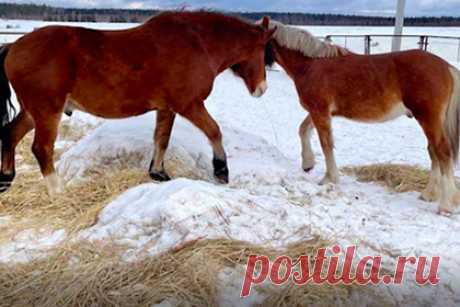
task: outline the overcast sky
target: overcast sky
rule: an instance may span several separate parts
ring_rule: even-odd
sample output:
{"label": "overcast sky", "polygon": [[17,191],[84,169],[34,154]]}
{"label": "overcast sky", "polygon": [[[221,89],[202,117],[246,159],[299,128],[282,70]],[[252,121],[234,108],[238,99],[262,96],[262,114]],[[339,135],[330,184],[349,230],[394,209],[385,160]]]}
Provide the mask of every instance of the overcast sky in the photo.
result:
{"label": "overcast sky", "polygon": [[[389,15],[393,14],[395,9],[397,0],[176,0],[62,0],[3,0],[0,2],[23,3],[33,3],[40,4],[44,3],[55,6],[96,8],[100,7],[127,8],[156,8],[169,9],[181,7],[185,5],[192,8],[209,8],[222,10],[243,11],[256,11],[309,12],[336,13],[374,15]],[[427,15],[434,16],[449,15],[460,16],[460,0],[406,0],[406,15],[416,16]]]}

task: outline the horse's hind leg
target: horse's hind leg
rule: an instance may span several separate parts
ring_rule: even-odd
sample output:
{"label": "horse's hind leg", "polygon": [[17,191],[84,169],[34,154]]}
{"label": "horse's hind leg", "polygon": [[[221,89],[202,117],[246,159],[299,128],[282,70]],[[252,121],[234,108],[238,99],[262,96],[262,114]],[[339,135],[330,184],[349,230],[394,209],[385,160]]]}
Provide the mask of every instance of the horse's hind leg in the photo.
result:
{"label": "horse's hind leg", "polygon": [[[436,167],[436,160],[437,159],[440,171],[440,178],[438,181],[438,187],[440,194],[440,201],[439,214],[451,214],[454,210],[456,206],[460,201],[460,193],[455,185],[454,172],[454,165],[453,154],[441,120],[437,119],[438,120],[419,120],[419,121],[423,128],[428,140],[430,148],[436,157],[436,159],[432,160],[434,168]],[[435,172],[432,176],[436,176]]]}
{"label": "horse's hind leg", "polygon": [[2,136],[2,157],[1,155],[2,160],[0,176],[0,193],[6,191],[10,187],[15,175],[15,151],[16,147],[26,134],[32,130],[34,126],[33,122],[29,115],[23,110],[22,110],[12,122],[5,128],[5,132]]}
{"label": "horse's hind leg", "polygon": [[311,137],[314,127],[312,119],[309,114],[306,119],[301,123],[299,130],[299,134],[301,142],[302,148],[302,165],[303,169],[307,172],[311,171],[314,167],[315,161],[315,157],[311,145]]}
{"label": "horse's hind leg", "polygon": [[424,191],[422,192],[421,197],[424,200],[429,202],[438,201],[440,192],[439,188],[441,177],[441,173],[439,165],[439,161],[438,161],[434,146],[430,144],[428,147],[429,154],[432,162],[431,170],[428,184]]}
{"label": "horse's hind leg", "polygon": [[312,114],[312,118],[317,131],[319,136],[322,149],[325,156],[326,164],[326,172],[325,176],[320,183],[322,185],[329,183],[338,183],[339,177],[338,170],[335,159],[333,151],[333,139],[331,123],[331,116],[328,114]]}
{"label": "horse's hind leg", "polygon": [[32,148],[32,150],[39,164],[41,172],[45,180],[49,195],[53,197],[56,193],[60,193],[62,188],[58,177],[55,172],[53,157],[54,151],[54,145],[58,131],[58,127],[61,117],[61,113],[54,113],[52,114],[47,114],[46,117],[33,117],[35,124],[35,136]]}
{"label": "horse's hind leg", "polygon": [[213,160],[214,174],[217,180],[222,183],[229,183],[229,170],[228,170],[226,154],[222,142],[222,135],[219,127],[215,121],[207,111],[202,101],[191,105],[185,112],[181,112],[180,114],[192,122],[197,127],[204,132],[212,146],[214,155]]}
{"label": "horse's hind leg", "polygon": [[152,161],[150,165],[149,170],[150,175],[153,180],[162,181],[166,181],[170,180],[170,178],[164,169],[164,156],[168,146],[175,117],[175,113],[168,110],[157,110],[157,118],[156,127],[154,135],[154,141],[155,145],[154,154]]}
{"label": "horse's hind leg", "polygon": [[454,164],[453,157],[448,139],[443,134],[441,138],[438,142],[435,150],[439,161],[441,173],[441,179],[439,184],[441,193],[440,194],[440,202],[439,213],[448,215],[452,213],[460,201],[460,193],[457,188],[455,183],[454,170]]}

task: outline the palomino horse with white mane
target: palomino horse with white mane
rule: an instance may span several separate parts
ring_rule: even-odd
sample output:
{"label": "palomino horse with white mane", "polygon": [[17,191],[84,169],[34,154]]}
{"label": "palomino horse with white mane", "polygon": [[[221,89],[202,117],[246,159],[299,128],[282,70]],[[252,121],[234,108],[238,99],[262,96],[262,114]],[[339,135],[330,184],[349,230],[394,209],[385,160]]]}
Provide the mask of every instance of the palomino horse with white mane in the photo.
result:
{"label": "palomino horse with white mane", "polygon": [[[142,25],[131,29],[118,31],[99,31],[76,27],[54,26],[39,29],[2,48],[0,52],[0,127],[2,146],[2,162],[0,176],[0,190],[7,190],[15,176],[14,149],[27,132],[35,128],[35,136],[32,150],[39,163],[41,170],[51,194],[60,188],[53,164],[53,151],[59,123],[63,112],[70,109],[76,109],[107,118],[123,118],[142,114],[157,109],[157,120],[154,140],[155,150],[150,169],[151,178],[158,180],[169,180],[162,163],[168,144],[176,113],[185,117],[205,133],[213,148],[214,156],[214,174],[220,182],[228,182],[228,168],[220,130],[217,124],[205,109],[204,100],[210,95],[215,77],[228,68],[232,68],[237,75],[243,78],[249,91],[258,98],[266,91],[264,54],[266,45],[275,30],[268,30],[268,18],[262,25],[256,25],[222,14],[207,12],[167,12],[152,18]],[[11,93],[8,82],[10,82],[17,95],[21,110],[15,119],[7,125]]]}
{"label": "palomino horse with white mane", "polygon": [[309,114],[300,127],[303,167],[308,173],[314,166],[314,155],[311,148],[310,139],[313,127],[317,129],[321,144],[326,160],[327,172],[321,183],[336,183],[338,179],[338,172],[333,152],[333,138],[331,128],[331,116],[341,116],[361,122],[382,122],[393,119],[402,114],[412,114],[424,130],[428,143],[428,149],[432,162],[432,168],[429,183],[422,195],[423,199],[429,201],[440,200],[439,213],[444,214],[451,214],[460,200],[460,194],[456,187],[454,177],[454,166],[459,153],[460,79],[459,71],[440,58],[432,54],[417,50],[368,56],[353,54],[342,48],[320,41],[307,32],[300,29],[290,27],[270,20],[270,28],[276,29],[272,41],[267,45],[266,56],[266,63],[271,66],[276,61],[294,81],[302,104]]}

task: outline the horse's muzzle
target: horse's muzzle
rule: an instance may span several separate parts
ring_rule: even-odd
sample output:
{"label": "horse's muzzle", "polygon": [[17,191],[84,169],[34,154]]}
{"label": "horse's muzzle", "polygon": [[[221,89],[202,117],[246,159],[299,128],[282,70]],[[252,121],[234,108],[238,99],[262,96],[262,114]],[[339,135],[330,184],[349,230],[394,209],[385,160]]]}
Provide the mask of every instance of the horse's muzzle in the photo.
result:
{"label": "horse's muzzle", "polygon": [[252,96],[258,98],[262,96],[266,91],[268,87],[266,81],[262,81],[257,87],[255,91],[252,94]]}

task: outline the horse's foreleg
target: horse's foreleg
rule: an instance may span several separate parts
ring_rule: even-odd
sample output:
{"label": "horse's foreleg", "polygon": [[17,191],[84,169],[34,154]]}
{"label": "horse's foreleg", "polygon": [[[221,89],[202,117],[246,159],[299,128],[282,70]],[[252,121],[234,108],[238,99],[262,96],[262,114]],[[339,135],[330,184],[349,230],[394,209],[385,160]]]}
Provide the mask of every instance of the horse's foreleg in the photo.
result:
{"label": "horse's foreleg", "polygon": [[15,149],[19,142],[23,139],[25,135],[33,129],[34,125],[32,120],[28,114],[25,111],[21,111],[15,119],[6,127],[4,136],[2,134],[2,160],[0,176],[0,193],[6,191],[10,187],[13,180],[15,176]]}
{"label": "horse's foreleg", "polygon": [[164,156],[168,146],[175,118],[175,113],[168,110],[157,110],[157,118],[156,127],[154,135],[154,141],[155,145],[154,154],[152,161],[149,168],[149,172],[152,179],[158,181],[166,181],[170,180],[170,178],[164,169]]}
{"label": "horse's foreleg", "polygon": [[45,180],[48,190],[49,195],[53,196],[57,193],[62,192],[61,182],[55,172],[53,157],[54,151],[54,144],[57,136],[59,121],[60,123],[61,114],[56,114],[48,115],[44,118],[34,117],[35,127],[35,136],[32,148],[32,150],[39,164],[41,172]]}
{"label": "horse's foreleg", "polygon": [[432,163],[430,175],[428,184],[424,191],[422,192],[421,197],[424,200],[430,202],[437,201],[439,198],[439,192],[440,194],[439,188],[441,177],[441,173],[438,160],[435,151],[434,146],[430,144],[428,147],[428,149]]}
{"label": "horse's foreleg", "polygon": [[307,172],[311,171],[314,167],[315,161],[315,157],[311,145],[311,138],[312,132],[314,127],[312,119],[309,114],[306,119],[301,123],[299,130],[299,134],[301,142],[302,148],[302,165],[303,169]]}
{"label": "horse's foreleg", "polygon": [[319,136],[322,149],[325,156],[326,164],[326,172],[325,177],[321,180],[320,185],[323,185],[329,183],[338,183],[339,177],[338,169],[336,163],[333,151],[333,139],[331,123],[331,115],[325,116],[314,116],[312,117]]}
{"label": "horse's foreleg", "polygon": [[205,108],[203,102],[194,104],[184,112],[180,114],[189,120],[206,135],[212,146],[214,155],[213,160],[214,174],[218,181],[222,183],[229,183],[229,170],[228,170],[226,153],[222,144],[222,135],[218,125]]}

